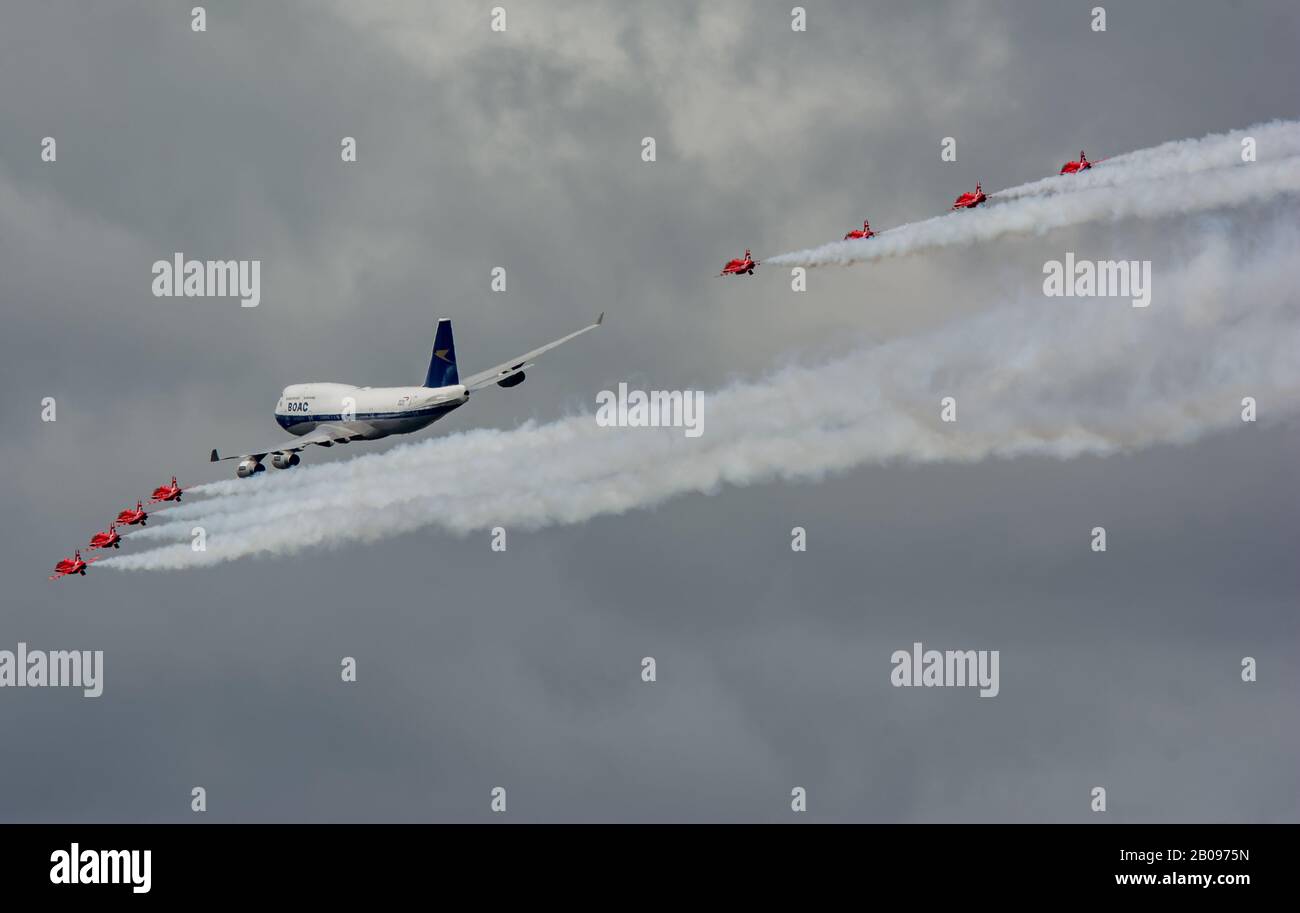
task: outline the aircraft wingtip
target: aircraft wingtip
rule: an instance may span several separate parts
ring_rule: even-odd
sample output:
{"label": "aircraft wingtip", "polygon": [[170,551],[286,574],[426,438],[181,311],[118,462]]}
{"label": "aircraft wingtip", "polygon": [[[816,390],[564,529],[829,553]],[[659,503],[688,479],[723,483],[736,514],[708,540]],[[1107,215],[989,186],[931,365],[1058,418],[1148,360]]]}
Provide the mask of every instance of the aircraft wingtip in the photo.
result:
{"label": "aircraft wingtip", "polygon": [[220,460],[217,449],[211,449],[210,462],[215,462]]}
{"label": "aircraft wingtip", "polygon": [[603,319],[606,313],[602,311],[598,316],[596,323],[597,326],[599,326],[603,323]]}

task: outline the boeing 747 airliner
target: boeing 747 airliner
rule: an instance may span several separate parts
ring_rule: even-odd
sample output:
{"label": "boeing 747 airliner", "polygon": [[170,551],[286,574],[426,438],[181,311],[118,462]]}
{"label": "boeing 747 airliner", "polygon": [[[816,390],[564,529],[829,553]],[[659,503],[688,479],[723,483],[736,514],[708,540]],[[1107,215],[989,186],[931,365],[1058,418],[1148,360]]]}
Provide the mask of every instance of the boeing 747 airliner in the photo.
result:
{"label": "boeing 747 airliner", "polygon": [[282,470],[300,464],[299,452],[311,445],[327,447],[356,440],[372,440],[421,430],[467,402],[472,391],[495,384],[501,387],[513,387],[525,381],[525,369],[533,367],[532,359],[601,325],[603,312],[592,325],[496,366],[463,379],[459,378],[450,319],[439,320],[430,362],[423,386],[395,387],[361,387],[336,383],[293,384],[284,389],[275,409],[275,419],[295,439],[265,450],[222,457],[213,449],[209,460],[239,459],[235,473],[243,479],[265,470],[262,461],[269,455],[273,466]]}

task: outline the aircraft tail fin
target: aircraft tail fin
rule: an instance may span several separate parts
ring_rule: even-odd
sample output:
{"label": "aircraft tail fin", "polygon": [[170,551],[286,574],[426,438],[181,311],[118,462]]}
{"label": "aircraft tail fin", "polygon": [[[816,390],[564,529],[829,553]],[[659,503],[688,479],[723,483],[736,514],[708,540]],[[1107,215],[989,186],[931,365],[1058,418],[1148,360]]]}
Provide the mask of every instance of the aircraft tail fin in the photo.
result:
{"label": "aircraft tail fin", "polygon": [[452,328],[450,319],[444,318],[439,320],[436,331],[434,345],[424,385],[425,387],[434,388],[457,385],[459,382]]}

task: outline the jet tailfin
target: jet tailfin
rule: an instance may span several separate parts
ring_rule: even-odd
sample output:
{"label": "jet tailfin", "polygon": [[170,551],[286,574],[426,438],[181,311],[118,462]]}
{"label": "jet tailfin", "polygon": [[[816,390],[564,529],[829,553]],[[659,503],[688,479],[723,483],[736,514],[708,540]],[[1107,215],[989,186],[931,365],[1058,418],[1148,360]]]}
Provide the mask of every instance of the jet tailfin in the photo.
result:
{"label": "jet tailfin", "polygon": [[451,323],[450,319],[444,318],[438,321],[434,345],[424,385],[425,387],[434,388],[457,385],[459,382]]}

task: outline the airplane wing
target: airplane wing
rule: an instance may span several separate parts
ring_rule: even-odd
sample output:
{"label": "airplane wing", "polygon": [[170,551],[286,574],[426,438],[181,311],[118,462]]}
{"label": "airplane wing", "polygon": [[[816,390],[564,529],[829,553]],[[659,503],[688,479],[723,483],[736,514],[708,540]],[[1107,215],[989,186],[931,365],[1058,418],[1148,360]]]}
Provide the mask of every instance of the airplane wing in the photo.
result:
{"label": "airplane wing", "polygon": [[532,359],[562,344],[594,329],[602,325],[604,313],[602,312],[594,323],[582,329],[524,354],[516,358],[465,378],[460,382],[470,391],[494,384],[515,375],[532,366]]}
{"label": "airplane wing", "polygon": [[269,454],[278,452],[285,453],[302,450],[311,445],[331,446],[335,443],[343,443],[363,436],[360,432],[337,425],[326,424],[305,435],[296,438],[282,445],[257,451],[221,456],[215,448],[211,451],[210,462],[234,459],[241,459],[253,458],[259,461]]}

